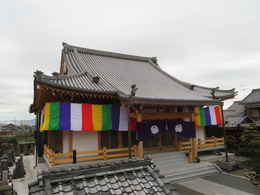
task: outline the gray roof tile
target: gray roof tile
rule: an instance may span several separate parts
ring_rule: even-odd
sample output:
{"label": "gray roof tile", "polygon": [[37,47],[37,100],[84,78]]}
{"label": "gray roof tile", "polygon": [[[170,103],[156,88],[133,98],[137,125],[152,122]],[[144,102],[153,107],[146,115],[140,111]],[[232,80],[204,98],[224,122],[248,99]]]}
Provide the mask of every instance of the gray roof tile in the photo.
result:
{"label": "gray roof tile", "polygon": [[[64,44],[63,52],[62,56],[64,61],[64,68],[68,70],[67,75],[61,76],[53,76],[51,77],[44,75],[36,77],[38,81],[59,87],[63,87],[71,89],[104,93],[115,93],[124,98],[129,97],[131,85],[136,84],[137,88],[138,88],[135,99],[140,101],[143,100],[154,100],[177,101],[194,101],[208,103],[218,101],[212,100],[211,89],[183,82],[171,76],[165,72],[154,62],[153,58],[136,56],[100,51],[77,47],[66,44]],[[234,90],[222,90],[216,89],[215,95],[218,97],[222,96],[229,97],[236,95]],[[99,83],[94,83],[92,80],[97,75],[100,79]],[[193,90],[191,90],[191,86],[193,86]]]}
{"label": "gray roof tile", "polygon": [[[155,194],[162,195],[168,194],[171,192],[162,184],[160,184],[160,179],[155,175],[154,171],[150,167],[151,162],[149,162],[146,160],[141,160],[139,161],[126,163],[122,166],[119,165],[115,171],[107,171],[107,169],[111,170],[110,166],[100,167],[94,171],[97,173],[93,175],[93,169],[88,167],[86,168],[82,167],[77,169],[73,169],[66,171],[63,169],[54,171],[50,171],[43,174],[42,177],[39,177],[38,181],[33,183],[29,186],[30,195],[47,194],[45,185],[41,186],[38,184],[43,183],[45,184],[48,179],[51,187],[51,194],[67,195],[75,193],[85,195],[110,194],[108,195],[134,194],[151,195]],[[88,169],[91,174],[88,174]],[[59,181],[56,179],[59,178]]]}
{"label": "gray roof tile", "polygon": [[260,89],[253,89],[249,95],[242,100],[242,103],[247,104],[260,103]]}

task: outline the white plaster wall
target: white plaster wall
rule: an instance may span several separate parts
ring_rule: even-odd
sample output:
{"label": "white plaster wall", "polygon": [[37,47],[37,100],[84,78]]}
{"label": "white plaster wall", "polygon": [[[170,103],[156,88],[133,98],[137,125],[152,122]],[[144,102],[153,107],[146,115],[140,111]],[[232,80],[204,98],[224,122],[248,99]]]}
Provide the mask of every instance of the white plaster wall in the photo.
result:
{"label": "white plaster wall", "polygon": [[[97,150],[98,148],[98,139],[97,132],[89,131],[82,131],[76,132],[77,131],[73,132],[73,150],[79,151],[77,152],[84,151]],[[69,144],[70,134],[68,133],[69,134],[64,133],[63,136],[63,153],[69,152]]]}
{"label": "white plaster wall", "polygon": [[67,133],[63,132],[63,153],[65,153],[69,152],[69,133]]}
{"label": "white plaster wall", "polygon": [[205,128],[203,127],[196,127],[196,138],[199,138],[203,140],[205,139]]}
{"label": "white plaster wall", "polygon": [[81,131],[79,132],[72,132],[74,133],[73,138],[73,149],[77,151],[85,151],[94,150],[98,150],[98,133],[93,131]]}

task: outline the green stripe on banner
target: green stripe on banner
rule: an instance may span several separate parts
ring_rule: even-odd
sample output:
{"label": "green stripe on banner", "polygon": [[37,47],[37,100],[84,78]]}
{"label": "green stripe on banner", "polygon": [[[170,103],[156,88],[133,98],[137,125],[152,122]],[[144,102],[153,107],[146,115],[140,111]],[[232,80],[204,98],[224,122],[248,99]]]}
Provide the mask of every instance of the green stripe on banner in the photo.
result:
{"label": "green stripe on banner", "polygon": [[112,105],[108,104],[107,105],[103,105],[102,107],[103,117],[103,126],[102,130],[111,130],[112,128],[112,120],[111,116],[112,110]]}
{"label": "green stripe on banner", "polygon": [[59,128],[59,120],[60,116],[59,115],[60,105],[57,101],[57,103],[51,103],[50,108],[50,119],[49,130],[58,130]]}
{"label": "green stripe on banner", "polygon": [[200,108],[200,122],[201,126],[205,126],[206,124],[205,110],[204,108]]}

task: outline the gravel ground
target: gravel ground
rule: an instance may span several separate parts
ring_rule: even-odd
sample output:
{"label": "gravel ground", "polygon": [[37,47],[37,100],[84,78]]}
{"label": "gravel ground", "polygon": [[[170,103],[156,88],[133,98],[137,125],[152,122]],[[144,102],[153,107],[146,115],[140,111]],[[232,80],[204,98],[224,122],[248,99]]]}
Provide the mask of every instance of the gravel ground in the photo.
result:
{"label": "gravel ground", "polygon": [[35,157],[32,155],[28,155],[23,157],[24,166],[26,173],[25,177],[21,179],[19,179],[13,180],[13,185],[14,189],[18,194],[19,195],[28,195],[28,184],[32,182],[32,181],[36,179],[37,172],[35,167],[34,169],[35,161]]}

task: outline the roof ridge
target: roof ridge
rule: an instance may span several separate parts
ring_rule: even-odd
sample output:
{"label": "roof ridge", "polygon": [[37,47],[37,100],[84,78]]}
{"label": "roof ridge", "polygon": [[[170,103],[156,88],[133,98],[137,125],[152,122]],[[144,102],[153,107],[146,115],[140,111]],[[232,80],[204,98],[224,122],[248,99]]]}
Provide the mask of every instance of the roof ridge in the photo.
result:
{"label": "roof ridge", "polygon": [[155,57],[149,57],[133,55],[125,54],[117,52],[112,52],[101,50],[92,49],[76,46],[68,44],[64,42],[63,43],[63,48],[66,49],[76,49],[79,51],[77,52],[86,53],[97,55],[105,56],[109,57],[113,57],[117,58],[126,59],[140,61],[147,61],[155,59]]}
{"label": "roof ridge", "polygon": [[219,92],[234,92],[235,90],[235,88],[229,89],[219,89],[219,87],[207,87],[195,84],[192,84],[188,82],[180,81],[182,82],[186,85],[188,85],[204,89],[210,89],[208,90],[213,89],[214,89],[218,91]]}

